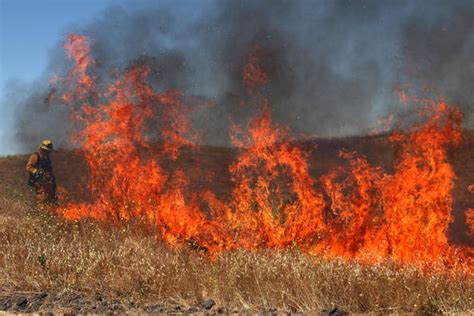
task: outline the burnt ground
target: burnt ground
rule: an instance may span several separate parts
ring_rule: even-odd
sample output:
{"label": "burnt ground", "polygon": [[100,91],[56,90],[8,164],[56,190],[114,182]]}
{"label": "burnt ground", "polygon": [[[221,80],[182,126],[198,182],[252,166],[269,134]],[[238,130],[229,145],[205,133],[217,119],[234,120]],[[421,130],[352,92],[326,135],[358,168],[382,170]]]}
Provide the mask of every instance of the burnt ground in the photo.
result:
{"label": "burnt ground", "polygon": [[47,293],[43,292],[35,293],[27,292],[21,293],[0,294],[0,311],[8,311],[14,313],[33,313],[38,311],[57,314],[111,314],[132,313],[141,314],[145,313],[150,314],[173,313],[175,314],[186,313],[238,313],[238,310],[228,310],[216,306],[214,301],[210,300],[204,301],[198,306],[185,307],[180,305],[170,306],[166,306],[161,304],[137,302],[125,302],[118,300],[109,300],[98,295],[93,297],[72,293]]}
{"label": "burnt ground", "polygon": [[[39,311],[45,315],[64,315],[87,314],[166,314],[248,314],[285,315],[296,314],[290,310],[285,311],[272,309],[264,309],[257,311],[248,311],[236,309],[228,309],[217,306],[215,302],[211,299],[203,301],[200,305],[194,306],[183,306],[179,305],[169,306],[154,303],[132,302],[125,302],[118,300],[107,300],[98,295],[94,297],[87,297],[79,294],[71,293],[60,293],[50,294],[43,292],[35,293],[23,292],[25,293],[4,294],[0,294],[0,311],[7,311],[13,313],[35,313]],[[344,310],[333,307],[319,311],[314,311],[315,315],[330,316],[328,315],[338,316],[349,315]]]}

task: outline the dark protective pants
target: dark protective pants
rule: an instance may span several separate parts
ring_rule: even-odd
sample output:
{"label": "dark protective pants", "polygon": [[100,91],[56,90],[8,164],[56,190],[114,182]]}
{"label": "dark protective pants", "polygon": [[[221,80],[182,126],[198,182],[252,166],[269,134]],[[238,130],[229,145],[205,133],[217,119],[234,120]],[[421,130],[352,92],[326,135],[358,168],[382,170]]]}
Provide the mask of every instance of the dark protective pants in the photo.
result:
{"label": "dark protective pants", "polygon": [[43,180],[44,181],[39,181],[35,183],[34,188],[35,186],[36,196],[36,203],[39,205],[44,205],[51,204],[56,202],[56,185],[53,181]]}

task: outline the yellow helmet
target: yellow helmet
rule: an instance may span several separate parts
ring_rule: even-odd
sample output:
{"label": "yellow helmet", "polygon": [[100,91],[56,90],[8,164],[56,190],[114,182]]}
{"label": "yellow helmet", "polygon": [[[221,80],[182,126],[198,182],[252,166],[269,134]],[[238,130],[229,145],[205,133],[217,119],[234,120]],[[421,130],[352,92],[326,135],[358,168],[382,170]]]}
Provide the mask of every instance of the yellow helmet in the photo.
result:
{"label": "yellow helmet", "polygon": [[47,151],[54,151],[54,149],[52,141],[48,139],[41,141],[41,143],[40,148]]}

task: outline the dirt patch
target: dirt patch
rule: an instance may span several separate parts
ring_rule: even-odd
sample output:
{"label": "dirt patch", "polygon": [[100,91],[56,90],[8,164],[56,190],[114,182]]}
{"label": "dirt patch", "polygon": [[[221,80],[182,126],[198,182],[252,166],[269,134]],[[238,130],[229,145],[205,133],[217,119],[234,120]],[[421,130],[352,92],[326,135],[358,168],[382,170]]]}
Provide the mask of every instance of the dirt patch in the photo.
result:
{"label": "dirt patch", "polygon": [[[58,313],[65,314],[119,314],[123,313],[144,314],[142,313],[156,314],[164,313],[168,314],[181,313],[192,314],[196,313],[227,314],[256,313],[261,313],[273,315],[280,314],[289,314],[293,311],[279,311],[274,309],[266,310],[255,310],[229,309],[216,305],[215,301],[211,299],[206,300],[196,306],[183,306],[179,305],[167,306],[163,304],[150,302],[127,302],[116,299],[105,299],[100,296],[90,297],[73,293],[49,293],[41,292],[37,293],[25,292],[20,292],[16,293],[0,294],[0,311],[4,311],[10,313],[31,313],[54,314]],[[317,312],[323,315],[348,315],[343,310],[335,308],[321,310]]]}
{"label": "dirt patch", "polygon": [[197,312],[203,309],[197,307],[192,307],[186,308],[179,306],[166,306],[154,303],[147,304],[135,302],[125,302],[118,300],[108,300],[99,296],[93,297],[89,297],[78,294],[71,293],[55,294],[41,292],[43,293],[13,293],[0,295],[0,310],[9,312],[20,313],[31,313],[35,312],[48,313],[78,313],[82,314],[97,313],[121,313],[125,312],[148,313],[181,312]]}

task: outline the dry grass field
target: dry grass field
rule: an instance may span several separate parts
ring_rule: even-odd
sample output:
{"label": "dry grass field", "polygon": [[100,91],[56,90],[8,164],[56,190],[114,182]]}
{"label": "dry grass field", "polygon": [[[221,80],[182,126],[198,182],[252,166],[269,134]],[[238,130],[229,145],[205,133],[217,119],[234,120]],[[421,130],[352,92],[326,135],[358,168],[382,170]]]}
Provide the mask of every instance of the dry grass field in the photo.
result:
{"label": "dry grass field", "polygon": [[[402,267],[390,262],[371,266],[307,256],[295,249],[254,252],[238,251],[221,255],[216,261],[210,261],[194,249],[173,250],[157,242],[153,231],[139,223],[132,223],[124,227],[112,227],[89,221],[68,222],[44,210],[38,210],[33,207],[32,193],[28,190],[24,168],[27,156],[0,157],[0,310],[18,312],[49,311],[69,313],[174,312],[238,313],[243,312],[308,312],[334,314],[345,312],[382,314],[397,313],[431,314],[436,313],[474,313],[474,278],[461,272],[429,273],[413,267]],[[192,176],[191,186],[211,188],[224,199],[229,193],[230,179],[226,170],[236,153],[228,149],[205,147],[196,152],[185,152],[177,162],[165,166],[171,169],[177,167],[187,169]],[[319,141],[320,146],[311,157],[314,177],[339,163],[336,153],[342,148],[366,154],[370,162],[390,168],[393,152],[386,137],[367,137]],[[449,236],[452,242],[473,245],[474,241],[464,231],[464,209],[474,206],[474,197],[466,191],[467,184],[474,183],[474,133],[469,133],[465,144],[449,154],[458,176],[455,191],[454,219]],[[69,199],[77,199],[81,195],[79,188],[86,180],[84,166],[79,157],[67,151],[59,151],[54,158],[58,183],[66,188]],[[211,171],[212,178],[202,176],[202,170]]]}

